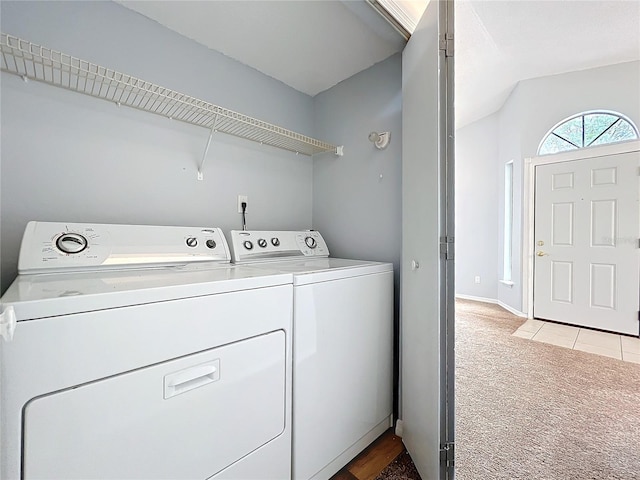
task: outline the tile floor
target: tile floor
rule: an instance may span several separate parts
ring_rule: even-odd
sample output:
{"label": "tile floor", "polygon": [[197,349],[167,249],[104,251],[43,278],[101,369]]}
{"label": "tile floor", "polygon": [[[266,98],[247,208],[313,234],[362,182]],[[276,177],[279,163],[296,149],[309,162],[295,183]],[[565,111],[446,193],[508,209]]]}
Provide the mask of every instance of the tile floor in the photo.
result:
{"label": "tile floor", "polygon": [[567,325],[558,324],[534,319],[529,319],[513,333],[514,336],[577,350],[610,357],[629,362],[640,364],[640,339],[611,333],[603,332]]}

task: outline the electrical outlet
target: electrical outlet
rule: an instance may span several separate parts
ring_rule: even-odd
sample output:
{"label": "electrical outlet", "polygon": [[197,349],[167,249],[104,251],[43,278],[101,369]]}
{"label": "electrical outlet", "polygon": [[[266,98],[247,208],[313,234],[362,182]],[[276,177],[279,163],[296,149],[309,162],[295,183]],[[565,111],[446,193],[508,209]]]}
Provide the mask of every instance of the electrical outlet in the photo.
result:
{"label": "electrical outlet", "polygon": [[480,284],[481,282],[481,277],[479,276],[475,276],[475,279],[474,280],[476,284]]}
{"label": "electrical outlet", "polygon": [[246,203],[246,207],[245,212],[248,212],[248,196],[244,195],[238,195],[238,201],[237,203],[238,213],[242,213],[243,212],[242,205],[243,202]]}

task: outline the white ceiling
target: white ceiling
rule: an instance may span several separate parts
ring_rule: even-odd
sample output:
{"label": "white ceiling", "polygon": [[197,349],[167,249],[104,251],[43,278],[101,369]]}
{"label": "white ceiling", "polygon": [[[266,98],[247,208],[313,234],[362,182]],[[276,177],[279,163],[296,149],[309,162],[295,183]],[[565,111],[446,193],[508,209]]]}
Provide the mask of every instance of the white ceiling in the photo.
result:
{"label": "white ceiling", "polygon": [[[635,60],[640,60],[640,0],[455,0],[455,19],[456,123],[460,127],[499,110],[514,87],[521,80]],[[122,4],[181,34],[250,66],[300,91],[313,96],[403,49],[405,40],[364,1],[309,0],[285,1],[156,1],[117,0]],[[409,15],[418,15],[428,0],[401,1],[394,1]]]}
{"label": "white ceiling", "polygon": [[298,0],[294,1],[174,1],[118,0],[120,4],[138,12],[183,35],[254,68],[302,92],[313,96],[404,49],[405,41],[377,12],[362,0],[355,2]]}
{"label": "white ceiling", "polygon": [[[499,110],[517,83],[522,80],[636,60],[640,60],[640,0],[610,0],[600,1],[586,0],[539,1],[521,0],[493,1],[456,0],[455,20],[456,122],[459,127]],[[610,84],[602,88],[616,88]]]}

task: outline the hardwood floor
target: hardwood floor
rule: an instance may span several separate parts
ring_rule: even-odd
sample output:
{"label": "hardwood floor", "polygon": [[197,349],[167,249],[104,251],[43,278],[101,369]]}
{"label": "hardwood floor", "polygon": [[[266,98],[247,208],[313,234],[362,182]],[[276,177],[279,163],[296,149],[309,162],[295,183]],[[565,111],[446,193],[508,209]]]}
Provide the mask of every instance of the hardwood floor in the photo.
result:
{"label": "hardwood floor", "polygon": [[359,455],[335,475],[330,480],[373,480],[390,464],[406,450],[400,438],[393,433],[393,429],[389,429],[377,439]]}

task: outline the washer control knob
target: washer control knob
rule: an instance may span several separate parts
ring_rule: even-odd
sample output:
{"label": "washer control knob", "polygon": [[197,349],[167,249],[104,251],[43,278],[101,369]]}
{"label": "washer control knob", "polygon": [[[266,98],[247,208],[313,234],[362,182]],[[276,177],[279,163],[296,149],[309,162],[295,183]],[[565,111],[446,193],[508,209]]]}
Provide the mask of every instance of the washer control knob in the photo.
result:
{"label": "washer control knob", "polygon": [[77,254],[85,250],[88,246],[88,242],[86,238],[82,235],[75,233],[63,233],[56,241],[56,245],[58,249],[64,253],[69,254]]}
{"label": "washer control knob", "polygon": [[272,238],[271,239],[271,244],[276,247],[278,247],[280,245],[280,241],[279,238],[275,237],[274,237]]}
{"label": "washer control knob", "polygon": [[265,248],[267,245],[267,240],[260,238],[257,243],[261,248]]}
{"label": "washer control knob", "polygon": [[205,241],[206,246],[210,249],[215,249],[217,244],[216,244],[215,240],[211,239],[209,239]]}
{"label": "washer control knob", "polygon": [[194,237],[190,237],[186,239],[186,245],[190,247],[196,247],[198,243],[197,239]]}
{"label": "washer control knob", "polygon": [[244,245],[245,249],[249,250],[253,249],[253,243],[251,241],[247,240],[243,242],[243,247]]}
{"label": "washer control knob", "polygon": [[312,249],[315,249],[317,245],[317,243],[316,239],[310,236],[307,236],[305,239],[305,243],[307,246],[308,247]]}

